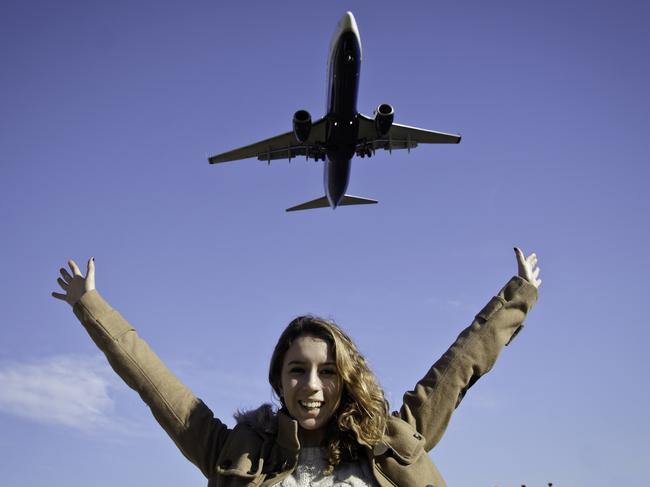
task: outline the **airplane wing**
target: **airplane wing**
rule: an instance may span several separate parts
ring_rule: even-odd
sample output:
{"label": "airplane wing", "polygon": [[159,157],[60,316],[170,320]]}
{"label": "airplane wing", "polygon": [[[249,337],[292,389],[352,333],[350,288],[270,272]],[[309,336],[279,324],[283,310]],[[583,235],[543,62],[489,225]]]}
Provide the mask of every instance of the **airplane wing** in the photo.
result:
{"label": "airplane wing", "polygon": [[396,149],[411,149],[416,147],[420,143],[459,143],[461,139],[460,135],[439,132],[393,123],[387,136],[381,137],[377,135],[374,119],[359,113],[359,127],[357,148],[356,149],[357,155],[366,155],[379,149],[391,150]]}
{"label": "airplane wing", "polygon": [[208,161],[212,164],[255,157],[260,160],[264,161],[268,161],[280,159],[290,159],[297,156],[304,156],[315,160],[325,160],[325,121],[322,117],[321,119],[313,123],[311,129],[308,139],[302,143],[297,141],[293,132],[289,132],[227,152],[210,157]]}

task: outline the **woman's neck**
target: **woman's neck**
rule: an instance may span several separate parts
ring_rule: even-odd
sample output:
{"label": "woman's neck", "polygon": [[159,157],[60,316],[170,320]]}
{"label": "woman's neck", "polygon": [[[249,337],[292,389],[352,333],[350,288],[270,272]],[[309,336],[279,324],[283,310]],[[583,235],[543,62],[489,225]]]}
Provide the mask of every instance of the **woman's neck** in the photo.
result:
{"label": "woman's neck", "polygon": [[323,446],[324,441],[325,437],[325,429],[309,430],[303,428],[299,426],[298,437],[301,447],[318,447]]}

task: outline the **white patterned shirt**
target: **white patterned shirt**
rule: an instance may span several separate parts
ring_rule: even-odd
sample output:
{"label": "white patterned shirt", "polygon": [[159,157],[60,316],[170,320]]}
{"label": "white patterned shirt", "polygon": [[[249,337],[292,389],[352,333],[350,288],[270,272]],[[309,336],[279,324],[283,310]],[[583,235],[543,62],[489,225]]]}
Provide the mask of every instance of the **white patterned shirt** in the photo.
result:
{"label": "white patterned shirt", "polygon": [[337,464],[332,475],[323,475],[328,466],[326,449],[319,447],[301,448],[296,469],[280,483],[275,486],[280,487],[377,487],[369,466],[366,461],[349,462]]}

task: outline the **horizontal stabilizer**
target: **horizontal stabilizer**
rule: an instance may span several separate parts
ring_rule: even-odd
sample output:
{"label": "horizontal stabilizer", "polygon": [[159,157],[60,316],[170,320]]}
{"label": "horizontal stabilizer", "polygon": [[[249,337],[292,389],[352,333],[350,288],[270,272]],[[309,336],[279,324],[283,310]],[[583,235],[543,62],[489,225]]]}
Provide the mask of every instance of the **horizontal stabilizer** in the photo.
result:
{"label": "horizontal stabilizer", "polygon": [[379,201],[371,199],[356,196],[348,195],[344,195],[342,199],[339,203],[339,206],[350,205],[373,204],[379,203],[377,202]]}
{"label": "horizontal stabilizer", "polygon": [[[330,203],[326,196],[324,196],[319,198],[306,202],[290,208],[286,209],[287,212],[310,209],[330,207]],[[349,195],[344,195],[338,205],[339,206],[369,204],[375,204],[379,202],[372,199]]]}
{"label": "horizontal stabilizer", "polygon": [[287,212],[303,210],[308,209],[320,208],[329,207],[330,205],[328,200],[326,196],[324,196],[319,198],[300,204],[290,208],[286,209]]}

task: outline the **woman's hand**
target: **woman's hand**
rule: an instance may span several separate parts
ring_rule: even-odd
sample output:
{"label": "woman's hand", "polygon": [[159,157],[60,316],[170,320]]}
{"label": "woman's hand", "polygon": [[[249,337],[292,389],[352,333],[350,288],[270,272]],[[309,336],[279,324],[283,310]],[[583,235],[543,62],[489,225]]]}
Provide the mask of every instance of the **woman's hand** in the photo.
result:
{"label": "woman's hand", "polygon": [[94,261],[94,256],[88,260],[87,267],[87,273],[85,278],[81,273],[77,265],[73,260],[69,260],[68,264],[73,274],[72,275],[64,268],[59,269],[62,277],[58,277],[57,281],[60,286],[65,292],[65,294],[52,292],[52,297],[68,302],[72,307],[79,300],[84,293],[95,289],[95,280],[94,276],[95,272]]}
{"label": "woman's hand", "polygon": [[518,275],[532,284],[537,288],[541,285],[541,279],[538,279],[540,269],[537,265],[537,257],[535,253],[531,254],[526,258],[520,248],[515,247],[514,249],[518,264]]}

